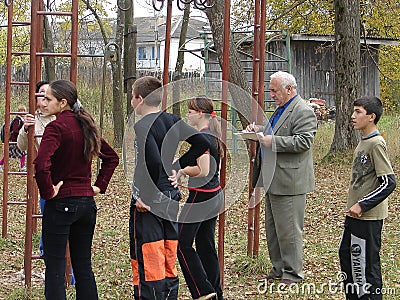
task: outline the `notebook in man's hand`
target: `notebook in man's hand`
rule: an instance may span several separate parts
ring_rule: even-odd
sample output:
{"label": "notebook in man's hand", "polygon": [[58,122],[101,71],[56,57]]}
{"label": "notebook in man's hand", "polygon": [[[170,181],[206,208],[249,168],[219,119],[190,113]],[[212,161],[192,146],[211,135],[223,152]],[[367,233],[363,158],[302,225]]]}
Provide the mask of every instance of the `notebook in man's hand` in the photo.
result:
{"label": "notebook in man's hand", "polygon": [[260,137],[261,138],[264,137],[263,132],[256,132],[258,133],[251,131],[251,132],[244,130],[241,132],[233,133],[236,135],[240,136],[244,139],[250,139],[248,140],[258,141]]}

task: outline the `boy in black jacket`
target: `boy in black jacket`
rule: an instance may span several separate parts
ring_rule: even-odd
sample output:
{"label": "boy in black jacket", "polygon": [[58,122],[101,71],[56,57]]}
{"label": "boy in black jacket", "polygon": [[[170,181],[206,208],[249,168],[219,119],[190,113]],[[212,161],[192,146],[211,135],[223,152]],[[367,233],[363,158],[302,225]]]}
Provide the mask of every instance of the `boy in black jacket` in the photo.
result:
{"label": "boy in black jacket", "polygon": [[[176,170],[189,165],[196,165],[196,159],[202,155],[209,147],[209,142],[193,128],[182,121],[180,117],[160,111],[159,105],[162,99],[162,83],[154,77],[147,76],[139,79],[133,85],[131,103],[136,113],[143,117],[134,125],[135,135],[136,162],[132,189],[133,193],[130,212],[130,255],[133,274],[134,292],[135,299],[177,299],[179,286],[176,265],[178,239],[177,224],[178,202],[181,198],[178,188],[172,186],[168,178],[173,168]],[[178,147],[179,142],[185,140],[192,146],[180,159],[173,163],[174,156]]]}

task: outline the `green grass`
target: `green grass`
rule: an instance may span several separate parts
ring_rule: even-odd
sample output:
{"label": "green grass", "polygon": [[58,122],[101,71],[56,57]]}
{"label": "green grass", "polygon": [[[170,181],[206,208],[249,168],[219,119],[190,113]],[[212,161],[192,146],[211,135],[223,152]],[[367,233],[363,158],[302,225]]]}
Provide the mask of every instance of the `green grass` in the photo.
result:
{"label": "green grass", "polygon": [[[332,156],[328,159],[323,160],[330,146],[333,135],[334,125],[326,123],[319,127],[314,146],[315,169],[317,190],[308,195],[304,231],[304,269],[305,277],[304,284],[317,288],[313,294],[302,293],[282,294],[275,289],[264,291],[258,280],[267,274],[270,267],[265,236],[263,203],[261,207],[261,226],[259,256],[255,258],[247,257],[247,191],[243,191],[239,198],[226,212],[225,234],[224,285],[225,299],[344,299],[343,293],[331,293],[325,288],[325,293],[320,293],[323,287],[328,284],[338,282],[339,266],[337,250],[341,237],[351,165],[352,153]],[[129,255],[128,218],[129,212],[130,184],[125,180],[121,165],[112,180],[109,189],[105,195],[101,195],[96,199],[99,209],[98,218],[93,245],[93,266],[97,281],[100,299],[133,299]],[[8,238],[0,238],[0,268],[2,272],[0,279],[0,299],[43,299],[43,284],[40,279],[34,277],[31,290],[27,291],[24,287],[24,282],[18,279],[18,273],[23,266],[25,208],[20,206],[12,206],[9,211]],[[386,288],[396,289],[396,295],[386,295],[383,299],[398,299],[400,292],[400,243],[400,217],[398,213],[400,209],[400,194],[398,186],[391,196],[389,216],[385,222],[383,231],[381,256],[384,284]],[[386,137],[388,149],[395,173],[399,175],[400,163],[399,121],[397,116],[385,116],[380,122],[379,127]],[[24,197],[24,181],[13,177],[10,181],[10,197]],[[179,299],[191,299],[186,286],[181,276],[180,293]],[[44,271],[43,261],[33,261],[34,273],[40,273]],[[70,287],[68,291],[68,299],[74,299],[74,288]],[[34,250],[38,248],[38,234],[34,234]],[[17,167],[17,162],[12,159],[12,167]]]}

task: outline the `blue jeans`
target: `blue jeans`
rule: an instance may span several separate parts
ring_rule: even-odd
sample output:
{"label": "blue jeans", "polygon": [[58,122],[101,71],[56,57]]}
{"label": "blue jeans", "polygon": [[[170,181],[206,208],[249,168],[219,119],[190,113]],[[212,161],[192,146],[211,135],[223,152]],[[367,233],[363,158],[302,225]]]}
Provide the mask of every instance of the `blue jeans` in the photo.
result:
{"label": "blue jeans", "polygon": [[66,299],[65,287],[64,282],[66,245],[69,240],[71,261],[76,282],[76,300],[98,300],[96,283],[91,264],[91,252],[92,242],[96,220],[97,208],[93,197],[72,197],[70,198],[47,200],[44,208],[42,226],[42,230],[44,257],[46,267],[45,280],[45,295],[47,300],[52,299],[62,300]]}

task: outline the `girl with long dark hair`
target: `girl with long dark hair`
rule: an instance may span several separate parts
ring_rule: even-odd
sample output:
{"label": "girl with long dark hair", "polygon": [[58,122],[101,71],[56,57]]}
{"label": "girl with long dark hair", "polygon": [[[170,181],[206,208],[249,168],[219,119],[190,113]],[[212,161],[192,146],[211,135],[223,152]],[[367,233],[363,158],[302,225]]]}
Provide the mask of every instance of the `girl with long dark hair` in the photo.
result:
{"label": "girl with long dark hair", "polygon": [[[75,86],[72,82],[64,80],[58,80],[51,83],[45,93],[45,97],[43,101],[43,114],[48,115],[54,115],[57,119],[47,124],[35,161],[35,177],[42,197],[45,201],[42,224],[42,230],[44,253],[44,259],[46,267],[45,276],[45,298],[61,300],[66,299],[64,281],[66,245],[69,240],[70,255],[76,282],[76,299],[87,300],[98,299],[96,283],[91,264],[91,252],[92,242],[96,220],[97,207],[93,196],[105,192],[112,175],[119,162],[118,155],[101,137],[92,117],[82,106]],[[96,155],[103,161],[93,186],[91,180],[92,174],[91,170],[92,160]]]}

